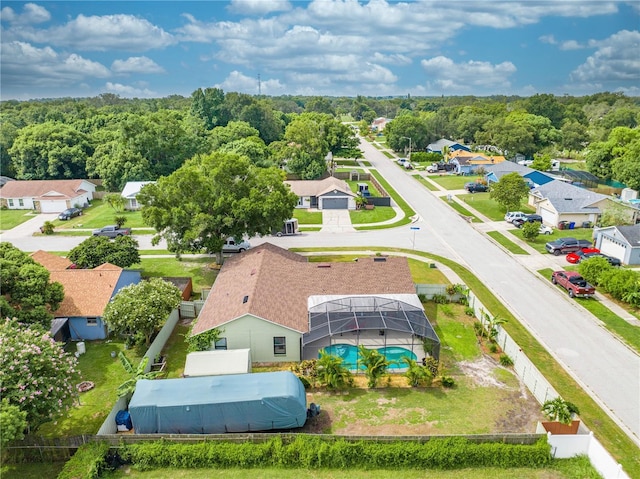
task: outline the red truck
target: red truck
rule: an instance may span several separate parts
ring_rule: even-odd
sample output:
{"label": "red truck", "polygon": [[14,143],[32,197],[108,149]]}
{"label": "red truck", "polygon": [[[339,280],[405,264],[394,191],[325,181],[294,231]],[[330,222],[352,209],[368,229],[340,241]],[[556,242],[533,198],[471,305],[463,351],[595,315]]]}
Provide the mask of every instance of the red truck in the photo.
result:
{"label": "red truck", "polygon": [[554,271],[551,277],[552,284],[558,284],[567,290],[570,297],[578,297],[589,298],[595,294],[595,288],[586,281],[578,272],[561,270],[561,271]]}

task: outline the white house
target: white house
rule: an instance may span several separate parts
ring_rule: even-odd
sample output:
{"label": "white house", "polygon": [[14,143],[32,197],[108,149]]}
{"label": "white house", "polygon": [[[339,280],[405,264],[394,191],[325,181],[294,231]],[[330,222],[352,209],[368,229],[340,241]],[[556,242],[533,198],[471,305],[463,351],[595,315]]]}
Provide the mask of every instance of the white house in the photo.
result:
{"label": "white house", "polygon": [[298,180],[285,182],[299,198],[296,208],[340,209],[356,209],[356,204],[355,199],[357,195],[352,191],[346,181],[338,179],[334,177],[328,177],[322,180]]}
{"label": "white house", "polygon": [[33,210],[43,213],[59,213],[68,208],[86,206],[93,198],[93,194],[96,189],[96,185],[87,180],[81,179],[73,180],[45,180],[9,181],[0,190],[0,202],[9,209],[16,209]]}
{"label": "white house", "polygon": [[596,224],[600,216],[611,201],[610,197],[557,180],[553,180],[530,190],[528,204],[536,209],[537,214],[541,215],[545,224],[558,225],[562,220],[580,227],[584,223]]}
{"label": "white house", "polygon": [[120,195],[126,200],[125,209],[130,210],[138,210],[140,206],[137,201],[137,196],[143,186],[150,183],[156,183],[152,181],[131,181],[126,183]]}
{"label": "white house", "polygon": [[640,223],[632,226],[615,226],[600,228],[595,231],[594,237],[595,239],[594,244],[596,248],[599,248],[602,253],[620,259],[623,264],[632,265],[640,265]]}

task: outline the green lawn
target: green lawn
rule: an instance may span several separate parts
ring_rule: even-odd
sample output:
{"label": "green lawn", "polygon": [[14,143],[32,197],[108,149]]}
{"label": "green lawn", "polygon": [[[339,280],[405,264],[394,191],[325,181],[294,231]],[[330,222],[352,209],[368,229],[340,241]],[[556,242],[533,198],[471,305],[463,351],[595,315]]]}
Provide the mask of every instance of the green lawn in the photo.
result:
{"label": "green lawn", "polygon": [[471,218],[471,222],[483,222],[472,213],[457,202],[453,200],[449,201],[445,196],[440,198],[447,203],[450,207],[458,212],[462,216],[466,218]]}
{"label": "green lawn", "polygon": [[60,229],[77,228],[97,228],[115,223],[114,216],[123,216],[128,220],[124,226],[134,228],[149,227],[143,223],[140,211],[125,211],[117,212],[110,206],[102,200],[93,200],[90,207],[83,209],[83,215],[66,221],[61,221],[57,219],[54,221],[55,227]]}
{"label": "green lawn", "polygon": [[318,211],[308,211],[305,209],[299,208],[295,208],[293,212],[293,217],[298,219],[299,225],[309,225],[322,224],[322,213]]}
{"label": "green lawn", "polygon": [[452,174],[446,174],[442,173],[444,174],[430,175],[428,178],[437,183],[444,188],[448,190],[455,190],[464,189],[464,185],[469,182],[474,182],[485,178],[482,176],[464,176]]}
{"label": "green lawn", "polygon": [[371,171],[371,173],[376,179],[381,186],[381,187],[385,189],[388,195],[390,195],[397,205],[402,209],[405,214],[405,217],[399,220],[394,223],[376,226],[357,227],[354,229],[365,229],[369,230],[378,229],[398,227],[410,223],[411,221],[410,217],[416,214],[415,212],[404,199],[400,197],[387,181],[376,171]]}
{"label": "green lawn", "polygon": [[437,268],[426,267],[428,264],[408,257],[409,266],[414,284],[449,284],[450,282],[446,276]]}
{"label": "green lawn", "polygon": [[[124,342],[118,339],[100,341],[85,341],[86,353],[80,356],[78,368],[81,374],[79,381],[92,381],[95,385],[94,389],[79,394],[79,402],[62,416],[54,422],[46,423],[38,430],[38,434],[47,437],[69,436],[96,433],[117,400],[116,389],[128,377],[118,357],[113,358],[110,353],[123,351],[134,364],[138,363],[142,355],[137,349],[125,351]],[[75,353],[77,342],[68,343],[67,350]]]}
{"label": "green lawn", "polygon": [[[592,241],[593,229],[585,228],[581,228],[570,230],[560,230],[554,227],[554,232],[550,235],[539,235],[532,241],[527,241],[528,244],[537,251],[544,254],[548,254],[545,248],[547,242],[556,240],[560,238],[571,237],[578,239],[584,239]],[[523,239],[521,230],[514,227],[510,232],[519,238]]]}
{"label": "green lawn", "polygon": [[390,159],[394,159],[397,157],[391,153],[387,151],[386,151],[381,152]]}
{"label": "green lawn", "polygon": [[184,371],[188,345],[186,338],[189,332],[190,325],[178,323],[163,349],[162,354],[166,356],[167,362],[165,373],[166,373],[165,378],[180,378]]}
{"label": "green lawn", "polygon": [[[575,298],[578,303],[593,314],[597,318],[602,321],[607,329],[616,335],[631,348],[640,354],[640,328],[629,323],[609,309],[599,301],[593,299]],[[544,269],[537,272],[549,280],[553,271],[550,269]]]}
{"label": "green lawn", "polygon": [[33,213],[31,210],[18,210],[0,209],[0,231],[7,231],[31,219],[39,215]]}
{"label": "green lawn", "polygon": [[[479,212],[493,221],[503,221],[505,213],[506,213],[503,207],[490,198],[490,194],[487,192],[485,193],[478,193],[457,195],[459,199],[475,209]],[[535,213],[533,209],[523,206],[522,211],[526,212]]]}
{"label": "green lawn", "polygon": [[163,258],[142,258],[139,267],[142,271],[143,276],[148,277],[183,277],[187,276],[192,278],[194,293],[200,293],[203,287],[208,287],[212,285],[217,274],[217,269],[214,268],[215,264],[215,258],[213,257],[191,258],[184,258],[178,261],[175,257]]}
{"label": "green lawn", "polygon": [[370,210],[364,209],[350,210],[349,212],[352,224],[356,225],[361,224],[376,223],[389,220],[395,217],[395,210],[391,207],[376,207]]}
{"label": "green lawn", "polygon": [[431,191],[439,191],[439,188],[431,182],[424,178],[423,176],[419,175],[414,175],[413,178],[417,180],[421,183]]}
{"label": "green lawn", "polygon": [[504,247],[513,254],[517,254],[528,255],[529,253],[525,250],[499,232],[495,231],[487,232],[487,235],[494,239],[497,242]]}
{"label": "green lawn", "polygon": [[[385,470],[371,469],[364,470],[352,469],[344,470],[322,469],[317,470],[268,468],[264,469],[244,469],[240,468],[226,469],[160,469],[148,471],[141,471],[126,466],[113,473],[103,474],[102,479],[208,479],[213,476],[225,479],[244,479],[248,477],[256,479],[346,479],[387,479],[391,477],[395,479],[498,479],[596,479],[601,478],[590,464],[586,457],[567,459],[554,459],[550,465],[544,468],[515,468],[511,469],[489,468],[446,470],[423,470],[389,469]],[[25,479],[55,479],[55,475],[38,476],[25,476]],[[9,479],[21,476],[6,477]]]}
{"label": "green lawn", "polygon": [[337,159],[333,162],[339,167],[352,166],[356,167],[359,166],[357,160],[349,159]]}

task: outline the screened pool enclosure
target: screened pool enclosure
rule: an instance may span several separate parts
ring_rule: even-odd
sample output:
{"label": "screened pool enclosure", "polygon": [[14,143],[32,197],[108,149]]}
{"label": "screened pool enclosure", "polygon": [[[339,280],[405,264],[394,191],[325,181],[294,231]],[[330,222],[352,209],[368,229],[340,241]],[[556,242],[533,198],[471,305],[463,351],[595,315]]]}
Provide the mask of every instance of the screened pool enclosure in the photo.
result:
{"label": "screened pool enclosure", "polygon": [[377,349],[394,347],[403,348],[414,354],[419,359],[429,356],[439,359],[440,342],[437,335],[425,314],[417,295],[413,294],[395,294],[389,295],[333,296],[311,296],[308,301],[309,321],[309,331],[302,336],[303,359],[318,358],[319,350],[338,344],[356,346],[362,345],[371,349]]}

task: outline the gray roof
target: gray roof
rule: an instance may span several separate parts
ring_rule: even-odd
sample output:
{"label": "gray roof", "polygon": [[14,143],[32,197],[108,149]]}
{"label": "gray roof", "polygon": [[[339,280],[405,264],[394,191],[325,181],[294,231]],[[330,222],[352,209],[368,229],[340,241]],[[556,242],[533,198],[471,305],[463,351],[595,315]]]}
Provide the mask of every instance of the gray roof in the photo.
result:
{"label": "gray roof", "polygon": [[509,161],[504,161],[499,163],[488,165],[484,165],[485,170],[490,173],[494,173],[497,178],[499,178],[509,173],[516,172],[523,176],[535,171],[537,171],[526,166],[517,164],[517,163]]}
{"label": "gray roof", "polygon": [[640,224],[635,224],[637,225],[616,226],[621,235],[628,241],[631,246],[640,246]]}
{"label": "gray roof", "polygon": [[593,204],[608,198],[608,196],[593,192],[570,184],[559,180],[554,180],[531,190],[531,193],[539,198],[548,200],[559,213],[585,213],[590,212],[595,213],[599,213],[600,209]]}
{"label": "gray roof", "polygon": [[428,150],[436,152],[441,152],[443,147],[449,147],[452,145],[458,143],[447,139],[441,138],[435,142],[428,145],[427,148]]}

